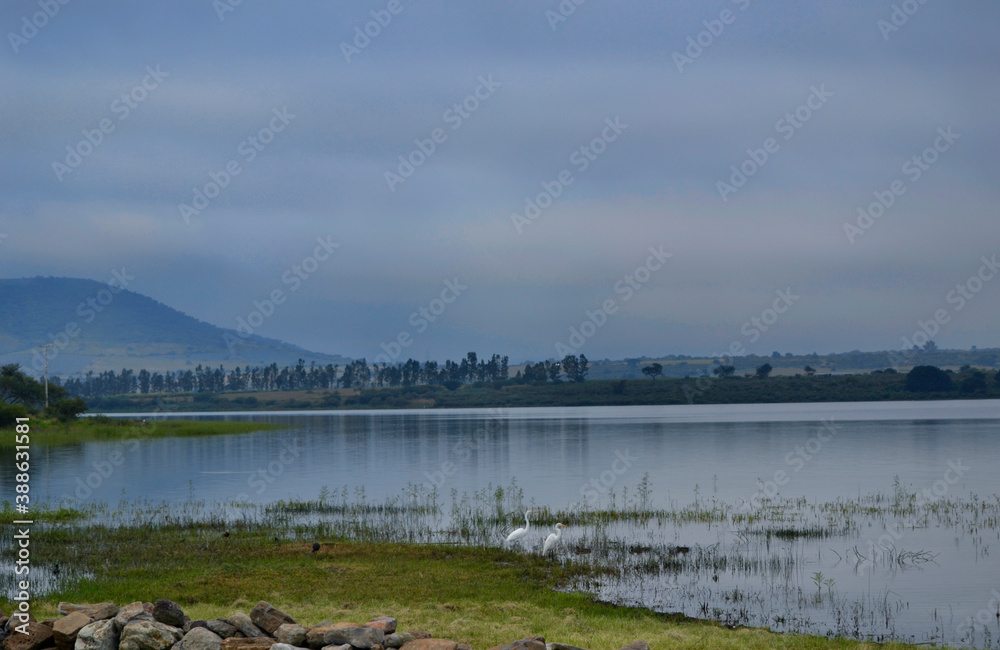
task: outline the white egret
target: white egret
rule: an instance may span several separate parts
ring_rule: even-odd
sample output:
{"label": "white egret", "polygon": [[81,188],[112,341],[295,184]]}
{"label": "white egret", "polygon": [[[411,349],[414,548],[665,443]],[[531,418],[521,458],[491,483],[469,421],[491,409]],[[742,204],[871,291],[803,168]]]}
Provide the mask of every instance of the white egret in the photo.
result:
{"label": "white egret", "polygon": [[562,528],[566,528],[567,526],[561,523],[557,523],[554,527],[556,532],[549,534],[544,543],[542,553],[544,555],[554,548],[561,538]]}
{"label": "white egret", "polygon": [[521,539],[526,535],[530,527],[530,521],[528,515],[536,513],[536,511],[530,510],[525,512],[526,527],[521,528],[517,528],[507,536],[506,541],[511,542]]}

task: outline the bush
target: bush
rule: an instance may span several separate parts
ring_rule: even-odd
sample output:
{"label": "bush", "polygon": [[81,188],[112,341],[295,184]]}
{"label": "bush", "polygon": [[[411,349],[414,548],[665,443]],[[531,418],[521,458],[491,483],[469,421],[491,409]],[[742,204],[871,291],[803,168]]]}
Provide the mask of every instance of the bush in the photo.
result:
{"label": "bush", "polygon": [[12,427],[17,423],[15,419],[28,417],[29,413],[25,407],[21,405],[0,404],[0,428],[7,428]]}
{"label": "bush", "polygon": [[935,366],[925,366],[916,366],[907,374],[906,383],[907,390],[914,392],[940,392],[952,390],[953,386],[952,379],[946,372]]}
{"label": "bush", "polygon": [[50,413],[61,421],[66,422],[74,419],[80,414],[88,410],[88,405],[80,398],[72,398],[68,399],[61,399],[50,406],[48,412]]}

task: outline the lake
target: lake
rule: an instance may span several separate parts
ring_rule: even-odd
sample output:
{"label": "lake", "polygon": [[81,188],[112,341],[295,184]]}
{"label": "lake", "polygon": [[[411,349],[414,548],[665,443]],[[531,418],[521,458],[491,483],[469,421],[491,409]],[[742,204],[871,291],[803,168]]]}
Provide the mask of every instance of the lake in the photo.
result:
{"label": "lake", "polygon": [[[994,647],[1000,637],[1000,524],[994,515],[1000,504],[1000,445],[997,441],[1000,400],[980,401],[381,411],[215,414],[170,414],[174,417],[251,420],[285,425],[277,431],[199,438],[155,439],[126,444],[92,443],[48,449],[33,475],[32,494],[54,502],[141,500],[179,504],[189,500],[269,502],[316,499],[324,486],[372,501],[422,499],[434,489],[445,509],[455,495],[471,495],[507,485],[523,490],[523,505],[565,511],[632,508],[703,512],[700,517],[625,521],[609,527],[566,529],[563,550],[621,566],[620,574],[585,586],[604,599],[742,624],[882,640],[890,638]],[[532,529],[529,546],[539,546],[546,532]],[[523,513],[510,512],[510,525],[523,525]],[[762,510],[769,514],[759,519],[733,519]],[[12,492],[12,477],[3,474],[4,493]]]}

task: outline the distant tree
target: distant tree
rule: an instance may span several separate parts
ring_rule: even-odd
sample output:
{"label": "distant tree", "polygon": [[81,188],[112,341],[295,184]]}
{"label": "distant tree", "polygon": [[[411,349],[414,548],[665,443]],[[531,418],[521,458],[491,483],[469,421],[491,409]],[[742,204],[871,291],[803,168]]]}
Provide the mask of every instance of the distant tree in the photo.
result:
{"label": "distant tree", "polygon": [[773,351],[771,355],[772,358],[781,358],[781,353],[777,351]]}
{"label": "distant tree", "polygon": [[61,421],[66,422],[73,420],[80,414],[88,410],[88,406],[82,399],[78,398],[65,398],[58,401],[50,406],[49,411]]}
{"label": "distant tree", "polygon": [[923,347],[924,352],[935,352],[939,349],[936,344],[933,340],[929,340]]}
{"label": "distant tree", "polygon": [[766,363],[756,369],[756,377],[761,378],[766,378],[769,376],[773,369],[769,363]]}
{"label": "distant tree", "polygon": [[811,376],[815,374],[816,370],[812,367],[809,365],[807,365],[803,368],[807,375]]}
{"label": "distant tree", "polygon": [[1000,385],[1000,371],[999,371],[994,374],[994,383],[996,383],[999,387]]}
{"label": "distant tree", "polygon": [[658,363],[653,363],[642,368],[642,373],[655,381],[655,377],[663,375],[663,371],[662,364]]}
{"label": "distant tree", "polygon": [[964,379],[963,380],[960,385],[960,391],[963,393],[970,393],[984,391],[988,388],[985,372],[975,371],[972,375]]}
{"label": "distant tree", "polygon": [[969,372],[972,368],[970,364],[965,364],[960,367],[959,372],[964,374],[965,373]]}
{"label": "distant tree", "polygon": [[935,366],[923,365],[916,366],[907,374],[906,385],[906,389],[912,392],[939,392],[951,390],[953,386],[951,377],[946,372]]}
{"label": "distant tree", "polygon": [[898,374],[898,371],[893,368],[887,368],[883,371],[884,373],[885,374]]}
{"label": "distant tree", "polygon": [[585,355],[581,353],[578,358],[578,366],[577,375],[573,381],[584,382],[589,371],[589,362]]}
{"label": "distant tree", "polygon": [[719,377],[730,377],[734,375],[735,371],[735,367],[731,365],[719,365],[713,369],[713,373]]}
{"label": "distant tree", "polygon": [[566,355],[561,362],[561,366],[564,372],[570,381],[577,381],[576,377],[579,371],[579,362],[576,356],[572,355]]}
{"label": "distant tree", "polygon": [[560,362],[553,362],[545,361],[545,368],[548,379],[554,383],[561,383],[561,377],[562,371]]}

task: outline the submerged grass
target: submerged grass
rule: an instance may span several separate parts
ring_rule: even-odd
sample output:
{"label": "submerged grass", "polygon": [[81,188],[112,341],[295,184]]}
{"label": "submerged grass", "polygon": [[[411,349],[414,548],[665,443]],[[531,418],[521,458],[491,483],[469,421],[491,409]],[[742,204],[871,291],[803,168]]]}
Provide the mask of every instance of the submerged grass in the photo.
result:
{"label": "submerged grass", "polygon": [[[30,441],[33,446],[58,446],[97,441],[118,441],[164,437],[200,436],[234,434],[282,428],[282,425],[270,423],[205,420],[152,420],[144,421],[125,418],[112,418],[104,416],[83,417],[71,422],[48,421],[32,419],[30,423]],[[16,444],[14,435],[0,436],[0,449],[13,448]]]}
{"label": "submerged grass", "polygon": [[[280,607],[306,625],[326,619],[361,622],[385,614],[397,616],[403,629],[422,629],[482,648],[536,634],[558,641],[596,650],[617,648],[635,639],[646,639],[652,647],[753,649],[760,648],[875,648],[873,643],[795,635],[780,635],[757,629],[729,629],[714,623],[601,603],[584,594],[556,591],[586,571],[586,566],[568,561],[562,563],[505,549],[426,544],[370,543],[319,538],[320,551],[312,553],[312,539],[286,539],[277,528],[255,524],[230,526],[227,537],[218,527],[188,523],[162,524],[155,521],[146,526],[124,527],[89,526],[85,528],[55,525],[33,532],[33,560],[43,565],[87,565],[88,575],[33,603],[33,611],[39,620],[55,615],[58,601],[123,603],[168,598],[181,604],[192,618],[228,617],[236,610],[248,610],[260,598]],[[909,648],[903,644],[879,644],[880,648]],[[12,603],[0,597],[0,608],[7,609]]]}

